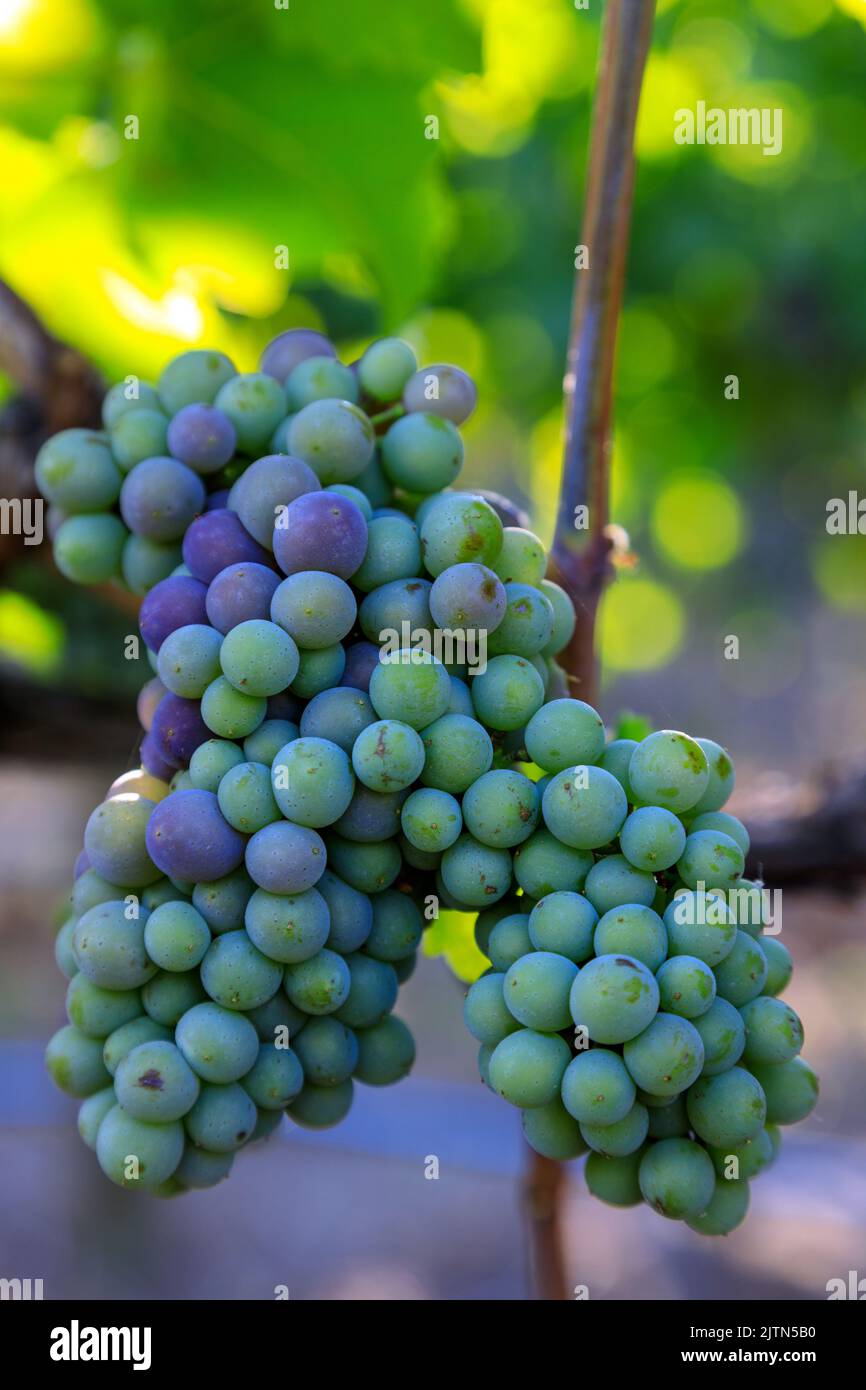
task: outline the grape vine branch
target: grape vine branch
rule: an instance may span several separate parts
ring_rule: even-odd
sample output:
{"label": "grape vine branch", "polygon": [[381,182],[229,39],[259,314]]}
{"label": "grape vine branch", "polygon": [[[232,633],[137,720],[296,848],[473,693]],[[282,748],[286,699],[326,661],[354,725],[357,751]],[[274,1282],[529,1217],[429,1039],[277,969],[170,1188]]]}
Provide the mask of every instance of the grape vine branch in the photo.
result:
{"label": "grape vine branch", "polygon": [[[581,245],[587,249],[588,263],[583,269],[577,256],[565,385],[566,437],[558,515],[552,553],[554,576],[571,596],[579,615],[573,639],[561,659],[573,683],[574,693],[592,703],[596,692],[595,622],[599,601],[610,571],[608,521],[613,376],[617,331],[622,299],[635,174],[634,134],[642,82],[652,31],[656,0],[609,0],[605,8],[589,150]],[[562,1301],[569,1295],[562,1232],[562,1209],[566,1187],[563,1165],[532,1152],[524,1183],[530,1239],[531,1266],[539,1298]],[[577,508],[587,507],[587,530],[576,529]]]}

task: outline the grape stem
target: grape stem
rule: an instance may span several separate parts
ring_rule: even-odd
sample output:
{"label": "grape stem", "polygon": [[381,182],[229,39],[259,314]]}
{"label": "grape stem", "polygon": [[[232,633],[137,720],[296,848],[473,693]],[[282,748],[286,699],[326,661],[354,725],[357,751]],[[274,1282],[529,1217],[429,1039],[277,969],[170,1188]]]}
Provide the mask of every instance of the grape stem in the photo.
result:
{"label": "grape stem", "polygon": [[370,417],[370,421],[373,426],[377,428],[389,424],[405,415],[406,411],[402,404],[398,403],[384,411]]}
{"label": "grape stem", "polygon": [[[583,269],[577,256],[564,393],[566,414],[566,436],[558,515],[551,557],[551,575],[570,595],[578,614],[574,637],[560,658],[577,695],[592,702],[596,697],[597,671],[595,624],[599,600],[611,571],[608,521],[613,375],[618,321],[621,308],[635,175],[634,134],[643,75],[652,32],[655,0],[609,0],[605,7],[589,151],[581,244],[588,249],[588,265]],[[567,1279],[562,1230],[562,1206],[567,1186],[562,1165],[531,1151],[524,1186],[524,1202],[529,1229],[531,1269],[539,1299],[564,1301],[576,1279]],[[588,508],[587,528],[577,529],[575,523],[579,507]]]}

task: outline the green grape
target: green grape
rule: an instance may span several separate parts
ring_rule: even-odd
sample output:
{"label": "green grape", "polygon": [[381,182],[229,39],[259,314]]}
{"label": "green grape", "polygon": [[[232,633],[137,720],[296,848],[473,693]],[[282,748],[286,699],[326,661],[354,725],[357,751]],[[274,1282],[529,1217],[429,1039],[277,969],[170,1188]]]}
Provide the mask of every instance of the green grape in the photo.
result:
{"label": "green grape", "polygon": [[352,749],[352,767],[359,780],[372,790],[380,793],[403,790],[416,781],[424,766],[425,750],[422,738],[414,728],[396,719],[384,719],[370,724],[359,733]]}
{"label": "green grape", "polygon": [[167,453],[167,434],[169,422],[161,410],[142,408],[122,415],[110,430],[111,449],[114,460],[124,473],[128,473],[142,461],[156,457],[164,457]]}
{"label": "green grape", "polygon": [[680,1094],[674,1098],[672,1103],[649,1107],[649,1121],[648,1138],[656,1140],[679,1137],[688,1137],[689,1125],[684,1096]]}
{"label": "green grape", "polygon": [[692,806],[692,813],[696,815],[718,811],[729,798],[733,790],[735,779],[734,767],[726,750],[712,740],[698,739],[697,742],[707,758],[709,773],[709,779],[705,790],[697,803]]}
{"label": "green grape", "polygon": [[140,597],[144,596],[157,584],[174,573],[182,558],[181,546],[175,542],[163,542],[135,534],[129,534],[124,541],[121,557],[121,571],[124,582],[133,593]]}
{"label": "green grape", "polygon": [[89,1148],[95,1150],[99,1128],[104,1117],[117,1103],[113,1085],[95,1092],[82,1102],[78,1110],[77,1125],[80,1137]]}
{"label": "green grape", "polygon": [[185,1147],[181,1160],[174,1174],[174,1178],[186,1189],[198,1190],[213,1187],[228,1176],[234,1161],[233,1153],[213,1153],[188,1143]]}
{"label": "green grape", "polygon": [[464,1003],[464,1021],[469,1032],[481,1043],[494,1046],[510,1033],[516,1031],[520,1025],[505,1003],[503,989],[506,976],[501,972],[493,972],[480,977],[470,987]]}
{"label": "green grape", "polygon": [[735,841],[742,851],[743,856],[747,856],[750,848],[750,837],[747,829],[739,819],[723,811],[705,812],[689,819],[689,835],[704,831],[719,832]]}
{"label": "green grape", "polygon": [[604,725],[596,709],[582,701],[574,699],[558,699],[544,705],[532,718],[526,728],[526,748],[533,761],[548,773],[558,773],[574,766],[595,763],[604,748]]}
{"label": "green grape", "polygon": [[183,1014],[207,997],[197,972],[191,971],[182,973],[160,972],[142,988],[142,1003],[147,1014],[155,1022],[167,1028],[175,1027]]}
{"label": "green grape", "polygon": [[417,360],[411,347],[399,338],[382,338],[371,344],[364,352],[358,365],[358,378],[361,386],[367,395],[380,402],[390,402],[399,398],[407,382],[417,369]]}
{"label": "green grape", "polygon": [[756,1077],[741,1067],[736,1066],[718,1075],[699,1079],[690,1090],[687,1097],[687,1108],[691,1127],[704,1142],[716,1148],[741,1144],[755,1137],[763,1127],[767,1116],[767,1106],[764,1092]]}
{"label": "green grape", "polygon": [[557,892],[579,892],[593,863],[592,853],[565,845],[547,830],[539,830],[515,850],[513,864],[514,876],[527,897],[538,899]]}
{"label": "green grape", "polygon": [[792,1060],[801,1050],[803,1043],[803,1026],[798,1016],[790,1006],[775,998],[763,996],[754,999],[743,1006],[741,1011],[746,1031],[746,1043],[742,1058],[747,1066],[784,1063]]}
{"label": "green grape", "polygon": [[284,719],[268,719],[245,739],[243,747],[244,758],[249,762],[262,764],[270,768],[282,748],[298,736],[298,727]]}
{"label": "green grape", "polygon": [[352,1029],[369,1028],[379,1022],[384,1015],[392,1009],[397,999],[398,981],[395,966],[387,962],[376,960],[359,952],[346,955],[345,962],[349,972],[350,985],[345,1001],[333,1015],[337,1020]]}
{"label": "green grape", "polygon": [[296,1045],[296,1052],[302,1068],[301,1084],[305,1081],[318,1086],[338,1086],[347,1080],[356,1068],[359,1054],[357,1038],[353,1030],[332,1016],[310,1019]]}
{"label": "green grape", "polygon": [[706,755],[698,743],[685,734],[670,730],[662,730],[650,735],[637,745],[629,765],[629,780],[636,797],[645,802],[658,805],[678,813],[696,806],[709,784],[709,767]]}
{"label": "green grape", "polygon": [[114,1083],[117,1100],[126,1113],[137,1119],[151,1123],[165,1123],[180,1119],[191,1109],[199,1095],[200,1083],[178,1047],[172,1042],[155,1041],[141,1043],[130,1051],[119,1064],[115,1074]]}
{"label": "green grape", "polygon": [[712,830],[689,831],[686,841],[685,848],[677,866],[681,879],[691,888],[716,889],[726,889],[740,881],[745,863],[742,848],[728,835]]}
{"label": "green grape", "polygon": [[355,781],[349,759],[343,749],[326,739],[301,737],[284,747],[277,756],[272,768],[273,794],[283,815],[295,824],[313,828],[322,828],[339,819],[347,809],[353,797]]}
{"label": "green grape", "polygon": [[658,987],[652,974],[642,963],[628,956],[598,956],[581,968],[572,986],[570,1004],[572,1017],[577,1027],[585,1026],[592,1041],[604,1044],[623,1043],[636,1036],[647,1027],[658,1010],[659,996]]}
{"label": "green grape", "polygon": [[145,1042],[158,1041],[171,1041],[172,1035],[169,1028],[158,1023],[147,1015],[143,1014],[114,1030],[105,1040],[103,1051],[103,1061],[108,1072],[113,1077],[120,1063],[132,1049]]}
{"label": "green grape", "polygon": [[441,875],[446,888],[453,897],[468,907],[481,908],[504,896],[511,885],[512,871],[511,857],[508,850],[492,848],[481,843],[468,833],[464,833],[443,855],[441,863]]}
{"label": "green grape", "polygon": [[100,904],[88,910],[78,921],[73,936],[73,950],[80,970],[95,984],[107,990],[134,990],[147,982],[156,972],[156,967],[147,957],[144,941],[144,932],[148,914],[140,908],[136,917],[128,917],[126,912],[134,910],[121,901]]}
{"label": "green grape", "polygon": [[208,995],[216,1002],[227,1008],[245,1010],[255,1008],[269,1000],[279,987],[282,979],[280,966],[256,948],[245,930],[226,932],[213,940],[201,964],[201,981]]}
{"label": "green grape", "polygon": [[492,1088],[506,1100],[522,1109],[545,1105],[558,1096],[563,1076],[571,1056],[568,1044],[560,1037],[523,1028],[504,1038],[496,1047],[491,1057],[489,1069]]}
{"label": "green grape", "polygon": [[57,967],[67,980],[71,980],[78,972],[78,966],[74,956],[73,939],[77,918],[73,916],[67,919],[60,928],[55,936],[54,954]]}
{"label": "green grape", "polygon": [[300,663],[299,650],[293,638],[276,623],[258,619],[250,619],[233,627],[223,638],[219,658],[223,674],[235,689],[246,695],[256,697],[268,697],[284,691],[296,677]]}
{"label": "green grape", "polygon": [[144,944],[150,959],[164,971],[187,971],[200,964],[211,942],[211,933],[205,920],[192,904],[181,901],[170,901],[159,906],[150,915],[145,925]]}
{"label": "green grape", "polygon": [[275,799],[272,789],[272,773],[269,767],[261,763],[243,762],[231,768],[222,779],[217,793],[220,811],[229,825],[245,834],[251,834],[280,819],[281,811]]}
{"label": "green grape", "polygon": [[660,992],[660,1006],[665,1012],[689,1019],[695,1019],[706,1013],[716,998],[716,982],[712,969],[696,957],[684,956],[674,956],[664,962],[656,971],[656,977]]}
{"label": "green grape", "polygon": [[513,912],[494,924],[489,934],[486,952],[495,971],[505,973],[517,961],[532,951],[532,943],[529,935],[527,914],[520,912]]}
{"label": "green grape", "polygon": [[587,960],[593,954],[593,940],[598,914],[588,899],[577,893],[560,891],[549,894],[536,903],[529,917],[528,930],[532,945],[539,951],[551,951],[564,956],[579,964]]}
{"label": "green grape", "polygon": [[401,823],[404,835],[413,847],[429,853],[439,854],[455,842],[462,830],[462,815],[460,803],[448,793],[432,788],[423,787],[411,793],[401,809]]}
{"label": "green grape", "polygon": [[218,391],[213,403],[229,419],[236,432],[238,451],[254,457],[262,455],[274,431],[286,415],[286,396],[279,384],[268,375],[256,373],[231,376]]}
{"label": "green grape", "polygon": [[165,687],[174,694],[187,699],[200,699],[208,685],[220,675],[220,650],[223,638],[214,629],[204,624],[189,624],[176,629],[163,640],[158,655],[158,667],[159,677]]}
{"label": "green grape", "polygon": [[306,1084],[301,1092],[289,1106],[287,1112],[291,1119],[303,1128],[318,1129],[328,1128],[337,1124],[345,1117],[352,1105],[354,1090],[352,1079],[348,1079],[336,1087],[322,1087]]}
{"label": "green grape", "polygon": [[634,1083],[620,1055],[599,1046],[578,1053],[568,1065],[562,1080],[562,1101],[566,1109],[579,1123],[599,1127],[606,1127],[625,1119],[635,1105],[636,1091]]}
{"label": "green grape", "polygon": [[502,546],[492,568],[504,583],[517,583],[539,587],[542,583],[547,565],[547,555],[542,542],[531,531],[518,527],[505,527],[502,536]]}
{"label": "green grape", "polygon": [[738,930],[733,948],[719,964],[714,967],[718,997],[725,999],[739,1008],[760,994],[767,979],[768,965],[761,945],[745,932]]}
{"label": "green grape", "polygon": [[642,1199],[638,1176],[645,1149],[641,1149],[624,1157],[607,1157],[597,1152],[589,1152],[585,1167],[585,1177],[589,1191],[603,1202],[618,1207],[627,1207],[639,1205]]}
{"label": "green grape", "polygon": [[580,1128],[581,1135],[590,1148],[609,1157],[624,1157],[639,1150],[646,1140],[650,1114],[644,1106],[636,1102],[624,1118],[610,1125],[604,1125],[581,1123]]}
{"label": "green grape", "polygon": [[296,894],[287,895],[270,893],[263,889],[256,889],[246,907],[244,921],[247,933],[254,946],[270,960],[286,964],[293,964],[309,959],[320,951],[328,938],[330,926],[330,914],[325,900],[315,887]]}
{"label": "green grape", "polygon": [[745,1180],[737,1181],[721,1179],[716,1181],[714,1193],[705,1211],[698,1215],[688,1218],[686,1224],[693,1230],[701,1234],[710,1236],[727,1235],[744,1221],[749,1207],[749,1185]]}
{"label": "green grape", "polygon": [[[661,918],[648,907],[633,900],[605,912],[599,921],[594,934],[594,951],[597,956],[622,954],[634,957],[655,972],[664,960],[667,952],[667,934]],[[592,870],[587,881],[587,896],[591,894]]]}
{"label": "green grape", "polygon": [[[257,1060],[243,1079],[243,1088],[260,1109],[282,1111],[300,1092],[304,1084],[304,1074],[299,1056],[288,1047],[278,1047],[271,1043],[264,1043],[260,1046]],[[311,1020],[311,1025],[316,1022],[322,1022],[326,1020]]]}
{"label": "green grape", "polygon": [[185,406],[197,403],[213,403],[221,387],[237,374],[236,368],[223,353],[210,350],[190,350],[179,355],[171,360],[162,371],[157,384],[158,394],[162,408],[170,415],[175,415]]}
{"label": "green grape", "polygon": [[74,884],[72,895],[72,909],[76,920],[91,908],[107,902],[116,902],[123,891],[115,884],[107,881],[93,869],[86,870]]}
{"label": "green grape", "polygon": [[103,399],[101,411],[103,424],[109,431],[121,416],[129,412],[141,409],[161,409],[159,397],[154,386],[135,377],[128,377],[123,381],[115,383],[108,391]]}
{"label": "green grape", "polygon": [[763,935],[759,940],[768,964],[768,970],[763,992],[767,995],[776,996],[783,992],[790,980],[793,970],[793,962],[789,951],[776,937]]}
{"label": "green grape", "polygon": [[477,1062],[480,1078],[488,1089],[493,1089],[490,1081],[489,1070],[489,1063],[495,1048],[495,1044],[482,1044],[478,1052]]}
{"label": "green grape", "polygon": [[531,1147],[543,1156],[558,1161],[566,1161],[576,1158],[588,1150],[578,1125],[556,1097],[546,1105],[523,1110],[521,1118],[524,1137]]}
{"label": "green grape", "polygon": [[103,1046],[101,1040],[88,1037],[71,1025],[67,1025],[54,1034],[47,1046],[45,1056],[46,1067],[56,1086],[67,1094],[76,1098],[84,1099],[108,1085],[110,1078],[103,1061]]}
{"label": "green grape", "polygon": [[412,898],[403,893],[387,889],[372,898],[373,924],[364,944],[364,951],[371,957],[385,962],[394,963],[415,953],[420,943],[423,932],[423,922],[420,911]]}
{"label": "green grape", "polygon": [[196,1146],[215,1153],[234,1153],[250,1138],[256,1123],[257,1115],[255,1103],[237,1082],[226,1085],[206,1084],[202,1086],[198,1100],[185,1117],[184,1123],[188,1136]]}
{"label": "green grape", "polygon": [[101,988],[83,974],[77,973],[70,982],[66,994],[66,1009],[69,1020],[84,1036],[105,1040],[110,1033],[142,1014],[139,990],[128,990],[118,991]]}
{"label": "green grape", "polygon": [[367,415],[350,401],[328,399],[309,403],[294,416],[288,431],[288,453],[311,466],[323,485],[344,482],[356,482],[362,484],[365,472],[373,459],[375,450],[375,432]]}
{"label": "green grape", "polygon": [[620,847],[624,856],[635,868],[651,873],[660,872],[673,866],[680,858],[687,844],[686,832],[680,820],[671,812],[659,807],[649,806],[636,809],[626,819],[620,831]]}
{"label": "green grape", "polygon": [[261,1042],[268,1042],[294,1040],[309,1020],[307,1015],[293,1006],[281,990],[270,1000],[247,1013],[245,1016],[254,1026]]}
{"label": "green grape", "polygon": [[485,773],[465,791],[462,806],[462,813],[466,828],[480,843],[496,848],[511,848],[529,838],[535,829],[539,818],[539,800],[535,785],[521,773],[511,770],[501,769]]}
{"label": "green grape", "polygon": [[616,837],[627,815],[628,805],[621,786],[612,775],[597,767],[582,764],[556,774],[545,789],[542,800],[542,811],[547,828],[565,845],[585,850],[594,849],[606,845]]}
{"label": "green grape", "polygon": [[191,756],[189,767],[189,772],[193,787],[216,794],[222,779],[231,768],[244,762],[244,754],[237,744],[223,739],[209,739],[200,745]]}
{"label": "green grape", "polygon": [[422,737],[425,759],[420,776],[423,784],[454,794],[463,793],[490,769],[494,757],[492,741],[486,729],[475,719],[462,714],[445,714],[423,730]]}
{"label": "green grape", "polygon": [[381,658],[371,674],[369,696],[376,712],[382,720],[396,720],[417,730],[425,729],[447,712],[451,696],[450,677],[441,662],[423,650],[404,650]]}
{"label": "green grape", "polygon": [[570,641],[576,625],[576,613],[571,599],[559,585],[552,581],[543,578],[539,586],[543,594],[548,598],[554,610],[554,627],[552,635],[541,655],[550,658],[563,651]]}
{"label": "green grape", "polygon": [[257,1113],[257,1121],[249,1142],[255,1143],[269,1139],[277,1129],[281,1126],[284,1114],[284,1110],[269,1110],[258,1108]]}
{"label": "green grape", "polygon": [[702,1076],[713,1076],[723,1073],[735,1065],[742,1055],[745,1043],[745,1027],[740,1013],[727,1000],[716,998],[708,1010],[692,1020],[704,1044],[705,1059]]}
{"label": "green grape", "polygon": [[697,1217],[708,1208],[715,1190],[715,1174],[712,1163],[705,1149],[692,1141],[684,1138],[671,1138],[652,1143],[641,1159],[638,1176],[641,1192],[645,1201],[659,1214],[671,1219],[687,1219]]}
{"label": "green grape", "polygon": [[623,1050],[623,1059],[629,1072],[641,1090],[655,1096],[665,1097],[678,1095],[692,1085],[700,1075],[704,1062],[704,1046],[698,1030],[688,1020],[672,1014],[658,1013],[643,1033],[626,1043]]}
{"label": "green grape", "polygon": [[729,1180],[744,1179],[752,1179],[769,1166],[774,1157],[774,1146],[765,1127],[753,1138],[739,1145],[716,1148],[710,1147],[709,1151],[718,1176]]}
{"label": "green grape", "polygon": [[245,909],[255,887],[245,869],[241,868],[219,879],[195,885],[192,897],[193,904],[207,922],[212,932],[216,935],[227,931],[236,930],[243,926]]}
{"label": "green grape", "polygon": [[284,988],[291,1003],[306,1013],[313,1015],[323,1015],[333,1013],[346,1002],[351,982],[349,968],[342,956],[328,949],[322,949],[315,955],[303,961],[287,965],[284,977]]}
{"label": "green grape", "polygon": [[490,655],[511,654],[528,658],[537,657],[550,639],[554,624],[554,616],[552,606],[547,598],[538,588],[523,583],[509,583],[505,585],[506,607],[503,618],[488,635],[487,650]]}
{"label": "green grape", "polygon": [[358,384],[354,373],[347,367],[329,356],[315,356],[301,361],[290,373],[285,383],[286,397],[290,411],[296,412],[313,401],[336,398],[356,403],[358,396]]}
{"label": "green grape", "polygon": [[110,508],[118,500],[122,479],[103,433],[84,429],[69,429],[56,434],[44,443],[37,454],[34,467],[36,483],[43,497],[66,516],[81,513],[95,514]]}
{"label": "green grape", "polygon": [[465,494],[446,494],[435,500],[421,523],[421,544],[425,567],[435,578],[451,565],[467,562],[475,562],[491,566],[495,563],[503,545],[503,526],[493,508],[482,498]]}
{"label": "green grape", "polygon": [[489,728],[506,732],[523,728],[544,702],[544,681],[526,658],[513,655],[498,655],[489,660],[483,673],[476,676],[472,684],[472,698],[477,717]]}
{"label": "green grape", "polygon": [[779,1155],[782,1143],[782,1137],[781,1130],[778,1124],[772,1123],[768,1123],[764,1129],[770,1140],[772,1151],[771,1163],[775,1162]]}
{"label": "green grape", "polygon": [[506,973],[503,989],[506,1005],[515,1018],[526,1027],[541,1032],[555,1032],[568,1028],[571,1022],[569,1007],[570,989],[577,975],[577,966],[565,957],[551,952],[534,951],[513,963]]}
{"label": "green grape", "polygon": [[178,1020],[175,1036],[176,1045],[191,1068],[204,1082],[221,1085],[230,1084],[244,1076],[254,1064],[258,1055],[259,1037],[250,1018],[210,1001],[195,1005]]}
{"label": "green grape", "polygon": [[386,1015],[380,1022],[357,1033],[358,1057],[355,1075],[358,1080],[369,1085],[391,1085],[404,1078],[412,1068],[416,1053],[415,1043],[410,1031],[402,1021],[393,1015]]}
{"label": "green grape", "polygon": [[738,935],[732,915],[722,896],[711,893],[704,894],[685,889],[677,892],[665,911],[663,918],[668,934],[669,956],[686,955],[696,957],[715,969],[733,949]]}
{"label": "green grape", "polygon": [[325,690],[338,686],[346,666],[346,653],[342,644],[338,643],[327,647],[313,650],[301,649],[298,672],[290,688],[292,693],[304,700],[310,700]]}
{"label": "green grape", "polygon": [[[635,868],[620,854],[611,854],[599,859],[587,875],[583,892],[602,916],[626,906],[637,907],[642,905],[649,910],[656,897],[657,887],[654,877]],[[664,933],[664,927],[659,918],[659,925]],[[665,933],[664,946],[666,952],[667,942]]]}
{"label": "green grape", "polygon": [[255,731],[263,721],[267,712],[267,699],[245,694],[236,689],[224,676],[220,676],[209,684],[201,698],[201,717],[209,729],[220,738],[227,739],[244,738]]}
{"label": "green grape", "polygon": [[152,1190],[168,1180],[174,1173],[182,1156],[184,1144],[183,1128],[180,1122],[160,1123],[141,1122],[128,1114],[117,1104],[104,1117],[97,1132],[96,1151],[99,1164],[106,1176],[119,1186]]}
{"label": "green grape", "polygon": [[[615,777],[622,787],[630,804],[634,802],[635,798],[628,777],[628,770],[633,752],[638,746],[636,740],[623,738],[614,740],[607,744],[597,761],[597,765]],[[637,867],[647,867],[638,863]]]}
{"label": "green grape", "polygon": [[794,1124],[807,1117],[815,1107],[818,1099],[819,1085],[817,1076],[802,1058],[797,1057],[787,1062],[771,1065],[753,1064],[754,1076],[766,1095],[767,1119],[771,1125]]}
{"label": "green grape", "polygon": [[399,874],[402,862],[399,847],[392,839],[378,844],[351,842],[331,833],[328,839],[327,851],[329,865],[344,881],[359,892],[367,894],[375,894],[391,886]]}

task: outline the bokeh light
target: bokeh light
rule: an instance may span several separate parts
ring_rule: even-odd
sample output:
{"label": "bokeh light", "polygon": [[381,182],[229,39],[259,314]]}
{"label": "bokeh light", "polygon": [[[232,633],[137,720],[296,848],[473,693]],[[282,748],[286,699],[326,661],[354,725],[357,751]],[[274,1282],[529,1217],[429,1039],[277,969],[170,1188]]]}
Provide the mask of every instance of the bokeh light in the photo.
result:
{"label": "bokeh light", "polygon": [[654,500],[652,510],[652,532],[657,549],[676,564],[686,569],[703,570],[718,569],[730,563],[740,551],[743,542],[744,526],[741,506],[735,493],[722,478],[710,473],[685,473],[674,476],[661,487]]}
{"label": "bokeh light", "polygon": [[682,642],[685,628],[685,616],[682,604],[671,588],[646,575],[623,575],[605,593],[599,611],[599,646],[602,669],[607,674],[630,671],[652,671],[664,666],[675,656]]}

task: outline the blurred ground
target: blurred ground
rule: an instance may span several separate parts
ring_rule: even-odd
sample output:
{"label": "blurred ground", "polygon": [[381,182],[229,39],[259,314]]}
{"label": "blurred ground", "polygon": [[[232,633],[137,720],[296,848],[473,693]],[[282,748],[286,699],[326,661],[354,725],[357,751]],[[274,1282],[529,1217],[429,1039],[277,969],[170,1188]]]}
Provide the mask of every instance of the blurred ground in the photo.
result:
{"label": "blurred ground", "polygon": [[[419,1059],[415,1075],[400,1087],[377,1091],[362,1087],[348,1122],[324,1136],[284,1128],[281,1137],[240,1157],[230,1180],[216,1190],[165,1203],[121,1193],[105,1182],[74,1129],[75,1106],[54,1091],[41,1069],[43,1039],[62,1021],[63,982],[53,963],[51,925],[86,816],[118,769],[45,766],[0,768],[0,877],[5,885],[0,914],[0,1169],[0,1276],[43,1277],[48,1298],[263,1298],[284,1284],[293,1299],[521,1299],[527,1291],[518,1184],[522,1155],[516,1114],[485,1091],[474,1075],[474,1048],[461,1022],[462,988],[439,961],[425,960],[402,992],[400,1010],[418,1037]],[[723,1241],[708,1241],[643,1209],[618,1212],[589,1199],[575,1164],[567,1215],[570,1277],[597,1298],[823,1298],[827,1280],[866,1267],[866,1014],[860,1005],[866,978],[863,902],[787,897],[783,935],[798,964],[788,998],[807,1021],[806,1055],[822,1076],[822,1104],[807,1123],[788,1133],[779,1164],[753,1185],[753,1210],[746,1227]],[[430,1155],[439,1158],[439,1179],[424,1177]]]}

